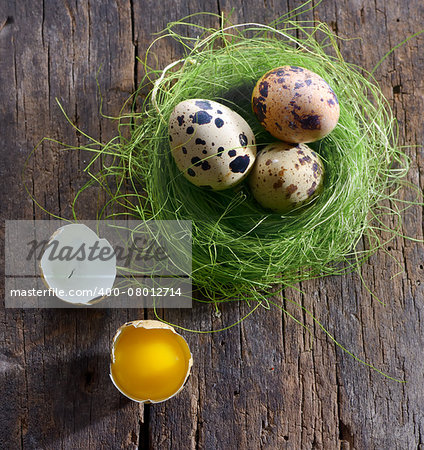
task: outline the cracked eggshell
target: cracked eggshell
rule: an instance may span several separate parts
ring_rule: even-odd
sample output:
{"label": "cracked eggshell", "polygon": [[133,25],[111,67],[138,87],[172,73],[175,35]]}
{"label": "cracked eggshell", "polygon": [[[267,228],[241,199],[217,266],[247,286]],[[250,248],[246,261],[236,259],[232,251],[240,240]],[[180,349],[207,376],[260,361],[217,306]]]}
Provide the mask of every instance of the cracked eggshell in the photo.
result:
{"label": "cracked eggshell", "polygon": [[[106,239],[100,239],[97,234],[84,224],[69,224],[60,228],[52,235],[40,260],[41,275],[48,288],[54,290],[57,297],[67,302],[75,304],[89,304],[98,302],[105,297],[104,292],[112,288],[116,277],[116,257],[114,250]],[[90,259],[91,247],[97,244],[99,249],[104,249],[103,257],[99,259],[99,251],[94,251]],[[77,296],[75,291],[79,291],[82,294]]]}
{"label": "cracked eggshell", "polygon": [[307,69],[295,66],[283,66],[269,71],[260,78],[253,91],[252,98],[252,108],[258,119],[268,132],[282,141],[294,143],[304,143],[316,141],[327,135],[334,129],[338,122],[340,110],[337,97],[329,85],[317,74]]}
{"label": "cracked eggshell", "polygon": [[172,154],[178,168],[189,181],[197,186],[218,190],[228,189],[239,183],[247,176],[253,165],[256,155],[255,138],[253,132],[247,122],[238,114],[222,104],[210,100],[196,99],[181,101],[174,109],[169,120],[169,137]]}
{"label": "cracked eggshell", "polygon": [[[165,323],[155,320],[138,320],[132,321],[126,323],[119,328],[113,338],[110,353],[110,371],[109,375],[112,382],[119,392],[131,400],[136,402],[149,404],[160,403],[173,397],[179,393],[184,387],[189,377],[193,363],[193,358],[187,342],[184,337],[177,333],[173,327]],[[112,367],[115,362],[115,348],[120,336],[124,332],[127,327],[132,327],[156,330],[160,329],[164,330],[168,330],[175,334],[181,342],[186,358],[187,368],[185,377],[178,389],[170,396],[161,400],[141,399],[132,397],[122,389],[114,378],[113,374]]]}
{"label": "cracked eggshell", "polygon": [[319,156],[311,148],[304,144],[295,145],[281,142],[266,146],[258,156],[254,167],[249,177],[249,183],[254,197],[262,206],[276,212],[283,213],[307,203],[319,193],[323,186],[324,174],[324,166]]}

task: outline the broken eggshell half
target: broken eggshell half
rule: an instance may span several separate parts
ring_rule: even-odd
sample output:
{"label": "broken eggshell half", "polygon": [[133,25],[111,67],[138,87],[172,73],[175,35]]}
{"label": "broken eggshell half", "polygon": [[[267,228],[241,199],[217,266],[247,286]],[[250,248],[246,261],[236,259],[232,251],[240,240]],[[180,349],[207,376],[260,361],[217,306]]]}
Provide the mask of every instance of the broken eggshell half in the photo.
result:
{"label": "broken eggshell half", "polygon": [[74,304],[90,304],[98,302],[107,296],[106,292],[112,289],[116,275],[116,256],[113,248],[106,239],[100,239],[97,234],[84,224],[69,224],[58,229],[51,237],[46,247],[40,262],[41,276],[48,288],[54,290],[55,295],[62,300]]}
{"label": "broken eggshell half", "polygon": [[148,404],[158,403],[168,400],[178,394],[184,387],[189,377],[193,363],[193,358],[187,342],[172,326],[157,320],[137,320],[123,324],[117,331],[112,341],[110,355],[110,378],[115,387],[125,396],[135,402]]}

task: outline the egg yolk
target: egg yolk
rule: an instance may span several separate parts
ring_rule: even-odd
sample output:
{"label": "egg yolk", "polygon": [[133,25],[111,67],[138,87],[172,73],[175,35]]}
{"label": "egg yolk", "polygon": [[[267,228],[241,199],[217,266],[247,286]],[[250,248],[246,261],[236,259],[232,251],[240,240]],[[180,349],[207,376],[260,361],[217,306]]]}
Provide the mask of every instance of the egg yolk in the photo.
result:
{"label": "egg yolk", "polygon": [[126,395],[136,400],[148,400],[159,401],[164,400],[175,394],[185,381],[190,357],[190,352],[187,344],[182,337],[167,329],[149,329],[131,326],[123,328],[115,343],[114,350],[114,360],[111,364],[111,374],[116,384]]}

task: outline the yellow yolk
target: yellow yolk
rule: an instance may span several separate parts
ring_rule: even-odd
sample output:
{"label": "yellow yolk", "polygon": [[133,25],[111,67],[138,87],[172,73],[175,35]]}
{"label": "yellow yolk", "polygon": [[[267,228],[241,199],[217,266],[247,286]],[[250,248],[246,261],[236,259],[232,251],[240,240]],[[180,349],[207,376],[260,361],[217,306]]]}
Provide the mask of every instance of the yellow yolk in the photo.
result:
{"label": "yellow yolk", "polygon": [[182,337],[167,329],[149,329],[131,326],[125,326],[114,345],[114,361],[111,365],[111,374],[116,384],[125,394],[134,399],[159,401],[164,400],[175,394],[185,381],[190,357],[190,352],[187,344]]}

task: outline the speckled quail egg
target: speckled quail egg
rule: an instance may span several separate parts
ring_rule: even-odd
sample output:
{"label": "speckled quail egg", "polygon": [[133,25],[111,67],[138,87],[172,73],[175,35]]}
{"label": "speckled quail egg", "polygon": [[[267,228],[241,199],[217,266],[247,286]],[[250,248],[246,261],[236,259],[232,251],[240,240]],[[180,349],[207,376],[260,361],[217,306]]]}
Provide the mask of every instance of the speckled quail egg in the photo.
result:
{"label": "speckled quail egg", "polygon": [[249,177],[249,182],[253,195],[260,205],[276,212],[283,213],[308,202],[319,193],[323,186],[324,172],[324,166],[318,154],[305,144],[293,144],[281,142],[268,145],[258,155],[253,169]]}
{"label": "speckled quail egg", "polygon": [[255,138],[253,132],[247,122],[238,114],[229,108],[215,101],[200,99],[192,99],[183,101],[176,105],[169,119],[169,137],[172,154],[177,166],[187,179],[197,186],[210,188],[214,190],[222,190],[233,187],[247,176],[253,165],[256,155]]}
{"label": "speckled quail egg", "polygon": [[340,110],[337,96],[329,85],[317,74],[305,68],[294,66],[283,66],[269,71],[260,78],[253,91],[252,98],[252,108],[258,119],[268,132],[282,141],[294,143],[304,143],[316,141],[327,135],[334,129],[338,122]]}

